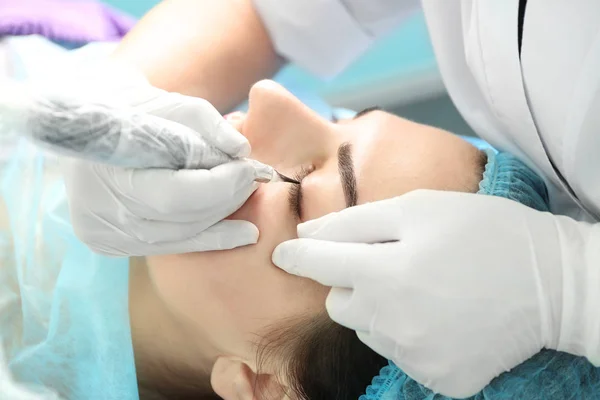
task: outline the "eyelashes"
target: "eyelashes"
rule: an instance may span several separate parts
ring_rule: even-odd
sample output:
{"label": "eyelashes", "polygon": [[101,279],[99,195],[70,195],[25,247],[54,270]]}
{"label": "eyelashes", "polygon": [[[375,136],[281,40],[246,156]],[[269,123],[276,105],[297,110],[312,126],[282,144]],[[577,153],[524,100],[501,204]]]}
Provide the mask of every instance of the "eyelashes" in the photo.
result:
{"label": "eyelashes", "polygon": [[312,172],[314,168],[309,168],[302,166],[300,170],[294,174],[293,179],[297,180],[301,184],[292,184],[289,186],[288,197],[288,203],[291,211],[300,221],[302,213],[301,207],[302,199],[302,190],[301,186],[302,180]]}
{"label": "eyelashes", "polygon": [[[356,113],[352,118],[347,118],[350,119],[357,119],[369,113],[374,111],[378,111],[382,110],[382,107],[378,106],[372,106],[364,109]],[[330,122],[336,123],[339,122],[339,118],[334,114],[332,114],[330,118]]]}
{"label": "eyelashes", "polygon": [[[301,211],[301,200],[302,195],[301,190],[301,185],[292,184],[289,188],[288,195],[288,202],[291,213],[298,219],[300,219]],[[294,179],[298,179],[295,176]]]}
{"label": "eyelashes", "polygon": [[359,111],[354,117],[354,119],[356,119],[364,115],[374,111],[379,111],[383,109],[379,106],[372,106]]}

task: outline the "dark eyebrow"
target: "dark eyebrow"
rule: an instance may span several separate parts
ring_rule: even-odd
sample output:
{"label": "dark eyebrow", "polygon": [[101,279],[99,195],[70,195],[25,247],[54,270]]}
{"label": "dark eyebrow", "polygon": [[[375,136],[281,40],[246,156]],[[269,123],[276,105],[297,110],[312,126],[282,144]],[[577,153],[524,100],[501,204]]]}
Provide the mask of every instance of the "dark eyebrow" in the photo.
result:
{"label": "dark eyebrow", "polygon": [[366,115],[370,113],[370,112],[382,110],[382,108],[378,106],[373,106],[364,109],[357,113],[353,118],[353,120],[357,119]]}
{"label": "dark eyebrow", "polygon": [[345,196],[346,207],[352,207],[357,205],[357,182],[353,164],[352,151],[352,147],[350,143],[342,143],[339,147],[337,152],[338,158],[338,166],[342,188]]}

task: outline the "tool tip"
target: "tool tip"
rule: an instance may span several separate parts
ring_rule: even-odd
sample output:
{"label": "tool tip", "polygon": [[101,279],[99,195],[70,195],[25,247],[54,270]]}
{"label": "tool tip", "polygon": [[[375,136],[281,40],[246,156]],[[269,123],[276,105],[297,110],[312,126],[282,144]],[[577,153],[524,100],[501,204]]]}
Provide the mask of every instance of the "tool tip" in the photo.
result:
{"label": "tool tip", "polygon": [[275,171],[279,177],[280,177],[283,182],[295,184],[299,185],[300,183],[299,181],[295,180],[284,175],[277,171]]}

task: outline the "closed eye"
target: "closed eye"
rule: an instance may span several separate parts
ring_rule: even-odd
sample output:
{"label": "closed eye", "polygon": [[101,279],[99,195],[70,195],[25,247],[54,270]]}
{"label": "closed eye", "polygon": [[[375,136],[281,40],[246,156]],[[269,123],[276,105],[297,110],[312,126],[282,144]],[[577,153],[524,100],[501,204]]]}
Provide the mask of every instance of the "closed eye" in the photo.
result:
{"label": "closed eye", "polygon": [[294,174],[293,179],[297,180],[301,184],[292,184],[289,186],[288,197],[288,201],[291,212],[295,215],[298,220],[301,220],[302,212],[301,206],[302,200],[302,189],[301,185],[303,179],[311,173],[311,170],[303,166],[298,172]]}

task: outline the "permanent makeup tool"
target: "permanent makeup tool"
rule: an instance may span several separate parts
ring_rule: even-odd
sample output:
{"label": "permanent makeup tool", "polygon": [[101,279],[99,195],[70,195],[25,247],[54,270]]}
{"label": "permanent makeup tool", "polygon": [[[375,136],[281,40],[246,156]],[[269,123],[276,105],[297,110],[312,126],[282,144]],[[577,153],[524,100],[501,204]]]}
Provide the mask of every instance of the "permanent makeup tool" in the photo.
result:
{"label": "permanent makeup tool", "polygon": [[298,185],[300,184],[300,182],[294,179],[288,177],[275,170],[275,171],[277,175],[282,181],[286,183],[290,183]]}
{"label": "permanent makeup tool", "polygon": [[[73,104],[67,99],[48,98],[34,99],[16,85],[2,85],[11,95],[0,96],[0,116],[5,117],[0,122],[0,133],[5,134],[11,131],[22,132],[38,145],[55,153],[94,162],[121,167],[141,169],[160,168],[177,170],[184,169],[208,169],[236,160],[191,130],[170,120],[154,118],[150,115],[138,116],[134,111],[114,108],[101,104]],[[257,182],[285,182],[299,184],[299,182],[281,174],[272,167],[254,160],[244,159],[251,162],[255,167]],[[36,112],[32,115],[26,111],[33,107],[27,105],[35,100]]]}
{"label": "permanent makeup tool", "polygon": [[272,167],[266,164],[261,163],[255,160],[248,160],[255,165],[255,169],[258,176],[255,180],[262,183],[268,183],[283,182],[295,184],[301,184],[297,181],[282,174],[277,171]]}

